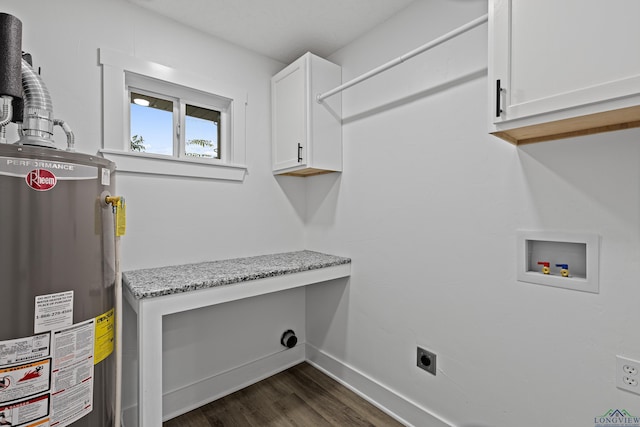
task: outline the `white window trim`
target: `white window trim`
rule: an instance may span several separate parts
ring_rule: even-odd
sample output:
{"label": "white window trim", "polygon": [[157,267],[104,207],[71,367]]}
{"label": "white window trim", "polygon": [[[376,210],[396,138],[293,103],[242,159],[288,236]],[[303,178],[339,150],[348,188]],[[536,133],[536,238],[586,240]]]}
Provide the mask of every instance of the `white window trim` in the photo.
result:
{"label": "white window trim", "polygon": [[[226,86],[219,87],[208,78],[127,55],[110,49],[99,48],[99,60],[103,70],[103,147],[100,151],[104,157],[115,162],[117,170],[130,173],[137,173],[239,181],[243,181],[247,168],[245,164],[246,147],[245,122],[247,99],[247,92]],[[189,159],[147,154],[142,154],[129,151],[129,101],[125,73],[132,73],[231,99],[231,125],[229,130],[231,134],[228,152],[224,159],[213,162],[203,159]]]}

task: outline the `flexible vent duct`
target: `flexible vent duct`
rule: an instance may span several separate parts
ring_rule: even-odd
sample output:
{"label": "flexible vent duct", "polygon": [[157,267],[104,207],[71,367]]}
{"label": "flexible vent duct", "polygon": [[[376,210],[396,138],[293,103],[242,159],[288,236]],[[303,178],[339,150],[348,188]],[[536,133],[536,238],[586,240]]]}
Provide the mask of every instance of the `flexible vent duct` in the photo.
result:
{"label": "flexible vent duct", "polygon": [[26,60],[22,59],[22,86],[24,94],[24,111],[22,127],[22,136],[19,142],[21,144],[54,147],[54,143],[52,139],[53,133],[53,107],[50,95],[43,81]]}
{"label": "flexible vent duct", "polygon": [[47,88],[43,81],[31,66],[30,55],[22,53],[22,23],[17,17],[0,12],[0,142],[6,142],[6,126],[12,121],[17,123],[20,137],[18,144],[55,148],[53,137],[53,131],[54,125],[61,126],[67,137],[67,151],[74,151],[74,135],[70,128],[63,120],[54,119],[52,100]]}

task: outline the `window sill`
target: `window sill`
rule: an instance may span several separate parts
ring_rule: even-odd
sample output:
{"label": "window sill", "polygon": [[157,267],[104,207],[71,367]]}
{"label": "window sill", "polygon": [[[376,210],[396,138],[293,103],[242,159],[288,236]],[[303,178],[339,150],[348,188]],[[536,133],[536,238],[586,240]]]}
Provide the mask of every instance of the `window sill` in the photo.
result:
{"label": "window sill", "polygon": [[116,163],[116,171],[138,174],[148,174],[155,175],[187,177],[205,179],[239,181],[243,181],[246,173],[247,167],[243,165],[216,163],[212,163],[204,160],[190,159],[179,159],[158,155],[140,154],[115,150],[102,149],[100,152],[104,157]]}

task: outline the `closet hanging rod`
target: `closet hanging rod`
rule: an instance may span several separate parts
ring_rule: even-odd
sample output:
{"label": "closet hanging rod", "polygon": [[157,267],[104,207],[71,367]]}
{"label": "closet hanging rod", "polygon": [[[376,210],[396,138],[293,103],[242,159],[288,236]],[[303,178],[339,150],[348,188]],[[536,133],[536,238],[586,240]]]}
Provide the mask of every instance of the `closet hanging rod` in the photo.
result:
{"label": "closet hanging rod", "polygon": [[333,89],[321,94],[317,94],[316,99],[318,103],[331,96],[385,71],[411,58],[443,43],[488,21],[488,13],[482,16],[473,20],[405,54],[355,78]]}

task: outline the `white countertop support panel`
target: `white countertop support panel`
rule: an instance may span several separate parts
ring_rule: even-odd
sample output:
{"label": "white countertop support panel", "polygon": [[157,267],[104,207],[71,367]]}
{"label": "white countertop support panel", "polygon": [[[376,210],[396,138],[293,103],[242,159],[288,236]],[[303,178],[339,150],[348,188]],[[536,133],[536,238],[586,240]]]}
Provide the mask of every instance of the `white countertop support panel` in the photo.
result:
{"label": "white countertop support panel", "polygon": [[138,413],[139,427],[157,427],[162,425],[162,326],[163,316],[252,297],[349,276],[351,268],[351,259],[308,251],[287,253],[187,265],[133,271],[124,273],[125,280],[124,297],[137,314],[139,377]]}

